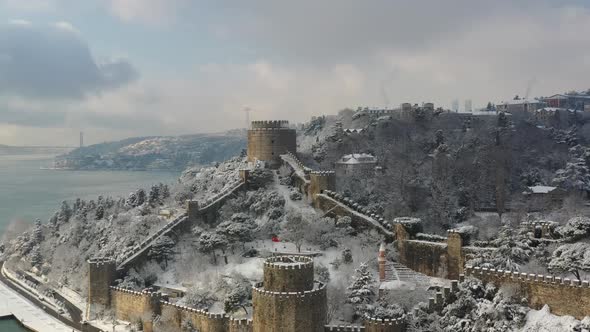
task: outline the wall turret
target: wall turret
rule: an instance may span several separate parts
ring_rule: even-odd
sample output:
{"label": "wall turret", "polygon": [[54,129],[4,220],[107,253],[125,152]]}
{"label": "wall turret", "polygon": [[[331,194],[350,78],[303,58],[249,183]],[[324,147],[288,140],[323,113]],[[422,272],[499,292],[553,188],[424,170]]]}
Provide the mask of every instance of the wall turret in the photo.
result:
{"label": "wall turret", "polygon": [[253,121],[250,130],[248,130],[248,161],[253,162],[259,160],[267,162],[271,167],[275,168],[280,165],[280,155],[290,152],[295,153],[297,148],[296,141],[296,130],[289,128],[289,121],[281,120],[276,121]]}
{"label": "wall turret", "polygon": [[326,285],[313,281],[313,261],[310,257],[298,256],[279,256],[269,258],[264,265],[264,282],[256,284],[253,288],[253,332],[294,332],[299,331],[322,332],[327,319],[327,302]]}
{"label": "wall turret", "polygon": [[310,180],[310,184],[308,190],[308,197],[310,197],[315,207],[319,208],[316,203],[315,196],[325,190],[336,190],[336,176],[334,171],[311,171],[309,174]]}
{"label": "wall turret", "polygon": [[115,260],[111,258],[98,257],[88,260],[89,268],[89,274],[88,278],[89,282],[88,287],[88,303],[86,316],[89,318],[92,313],[110,306],[110,287],[116,276],[116,264]]}

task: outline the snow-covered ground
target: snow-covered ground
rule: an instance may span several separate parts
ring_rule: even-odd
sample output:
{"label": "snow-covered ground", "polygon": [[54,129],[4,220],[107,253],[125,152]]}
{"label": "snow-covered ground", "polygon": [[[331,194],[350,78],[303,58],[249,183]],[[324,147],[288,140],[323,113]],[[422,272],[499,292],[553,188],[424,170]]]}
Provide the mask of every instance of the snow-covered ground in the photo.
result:
{"label": "snow-covered ground", "polygon": [[[546,332],[569,331],[574,331],[574,327],[578,326],[580,322],[571,316],[558,316],[551,314],[549,307],[546,305],[540,310],[530,310],[527,316],[527,320],[526,324],[521,331],[524,332]],[[580,332],[588,332],[588,329],[581,329]]]}
{"label": "snow-covered ground", "polygon": [[18,319],[26,326],[36,331],[51,332],[68,332],[72,331],[72,328],[55,319],[17,293],[13,291],[4,284],[0,282],[0,317],[4,317],[12,315]]}

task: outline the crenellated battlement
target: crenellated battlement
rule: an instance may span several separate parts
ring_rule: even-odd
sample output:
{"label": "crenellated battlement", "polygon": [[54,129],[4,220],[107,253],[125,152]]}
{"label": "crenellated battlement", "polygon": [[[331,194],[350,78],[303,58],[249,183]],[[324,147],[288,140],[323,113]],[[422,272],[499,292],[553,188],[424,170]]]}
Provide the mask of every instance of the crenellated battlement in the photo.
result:
{"label": "crenellated battlement", "polygon": [[293,153],[289,150],[287,150],[285,154],[289,156],[293,161],[298,168],[306,175],[310,174],[313,171],[308,167],[299,159],[297,155]]}
{"label": "crenellated battlement", "polygon": [[318,176],[333,176],[335,175],[335,171],[329,171],[315,170],[317,171],[312,171],[309,173]]}
{"label": "crenellated battlement", "polygon": [[304,256],[275,256],[267,259],[264,264],[264,281],[255,284],[252,291],[253,313],[253,332],[274,331],[299,331],[322,332],[326,323],[327,297],[327,288],[325,284],[313,281],[314,273],[314,266],[312,258]]}
{"label": "crenellated battlement", "polygon": [[333,325],[326,325],[324,328],[324,332],[365,332],[365,327],[363,326],[341,325],[337,325],[339,326]]}
{"label": "crenellated battlement", "polygon": [[459,289],[459,283],[457,280],[453,280],[450,287],[444,287],[442,292],[437,292],[434,298],[429,298],[428,307],[429,312],[440,311],[444,308],[445,305],[448,301],[452,294],[456,293]]}
{"label": "crenellated battlement", "polygon": [[280,156],[290,151],[297,151],[296,130],[289,128],[289,121],[279,120],[277,121],[256,121],[252,122],[251,127],[248,131],[248,162],[263,161],[272,168],[278,168],[281,164],[281,160]]}
{"label": "crenellated battlement", "polygon": [[250,319],[238,319],[231,317],[229,321],[230,326],[252,326],[252,320]]}
{"label": "crenellated battlement", "polygon": [[252,121],[251,124],[251,128],[252,130],[267,129],[288,129],[289,127],[289,121],[285,120],[264,120],[260,121]]}
{"label": "crenellated battlement", "polygon": [[391,222],[386,221],[384,217],[365,207],[351,199],[347,198],[340,194],[334,191],[330,190],[324,190],[323,193],[324,194],[336,201],[363,215],[367,218],[371,218],[372,219],[387,229],[391,229]]}
{"label": "crenellated battlement", "polygon": [[492,283],[498,287],[505,285],[513,285],[518,292],[520,296],[527,299],[530,307],[535,309],[539,309],[546,305],[550,307],[553,314],[560,315],[569,315],[581,319],[590,314],[590,285],[589,281],[557,277],[552,275],[533,274],[499,269],[492,269],[468,266],[465,269],[466,275],[472,276],[486,283]]}
{"label": "crenellated battlement", "polygon": [[316,282],[317,287],[312,290],[308,290],[299,292],[291,292],[271,291],[264,289],[264,282],[258,282],[253,287],[253,292],[263,296],[285,298],[298,298],[302,299],[307,298],[321,297],[326,295],[326,285],[320,282]]}
{"label": "crenellated battlement", "polygon": [[96,257],[94,258],[88,259],[88,263],[93,265],[97,265],[99,266],[105,264],[116,264],[116,262],[114,258],[106,257]]}
{"label": "crenellated battlement", "polygon": [[292,270],[301,269],[306,269],[313,268],[313,259],[309,257],[305,256],[276,256],[265,259],[267,260],[264,263],[264,269],[271,268]]}
{"label": "crenellated battlement", "polygon": [[557,277],[551,275],[531,274],[513,271],[498,269],[491,269],[478,267],[466,266],[465,269],[465,274],[469,276],[473,276],[484,281],[498,281],[503,280],[507,282],[509,281],[523,283],[545,283],[567,287],[575,287],[590,288],[590,282],[586,280],[581,280]]}
{"label": "crenellated battlement", "polygon": [[161,297],[161,293],[157,292],[143,291],[140,292],[129,289],[123,288],[122,287],[110,286],[110,290],[114,292],[120,292],[129,294],[137,296],[157,297]]}
{"label": "crenellated battlement", "polygon": [[263,273],[265,290],[276,292],[300,292],[312,290],[314,287],[314,268],[313,259],[305,256],[275,256],[267,259],[264,263]]}
{"label": "crenellated battlement", "polygon": [[364,325],[365,329],[364,331],[369,332],[400,332],[405,331],[405,320],[401,318],[395,319],[379,319],[367,317],[364,321]]}

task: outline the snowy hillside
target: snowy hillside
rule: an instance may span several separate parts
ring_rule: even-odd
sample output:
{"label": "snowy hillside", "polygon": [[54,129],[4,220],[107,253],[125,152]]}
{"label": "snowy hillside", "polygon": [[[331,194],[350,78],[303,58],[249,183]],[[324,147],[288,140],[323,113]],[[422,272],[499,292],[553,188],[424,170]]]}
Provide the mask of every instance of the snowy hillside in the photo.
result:
{"label": "snowy hillside", "polygon": [[202,135],[142,137],[125,139],[120,141],[103,143],[79,148],[56,158],[55,164],[56,168],[77,169],[114,169],[137,170],[182,170],[188,167],[202,165],[225,160],[239,154],[246,146],[244,133],[228,133],[216,135]]}

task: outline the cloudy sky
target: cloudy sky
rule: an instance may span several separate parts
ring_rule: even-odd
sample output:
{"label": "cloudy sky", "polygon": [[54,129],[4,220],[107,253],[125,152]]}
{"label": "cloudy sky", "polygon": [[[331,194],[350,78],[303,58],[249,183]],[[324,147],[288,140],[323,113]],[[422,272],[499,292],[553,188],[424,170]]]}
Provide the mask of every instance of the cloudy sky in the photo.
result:
{"label": "cloudy sky", "polygon": [[287,1],[265,0],[238,1],[162,0],[0,0],[0,144],[19,145],[76,145],[78,131],[83,130],[89,143],[140,135],[163,135],[218,131],[245,126],[244,107],[252,108],[252,119],[286,119],[297,122],[316,114],[333,113],[345,107],[397,105],[406,101],[416,103],[428,101],[448,107],[453,99],[472,99],[475,107],[508,99],[517,94],[524,95],[529,85],[531,97],[590,88],[590,1],[534,0],[511,1],[455,0],[309,0]]}

